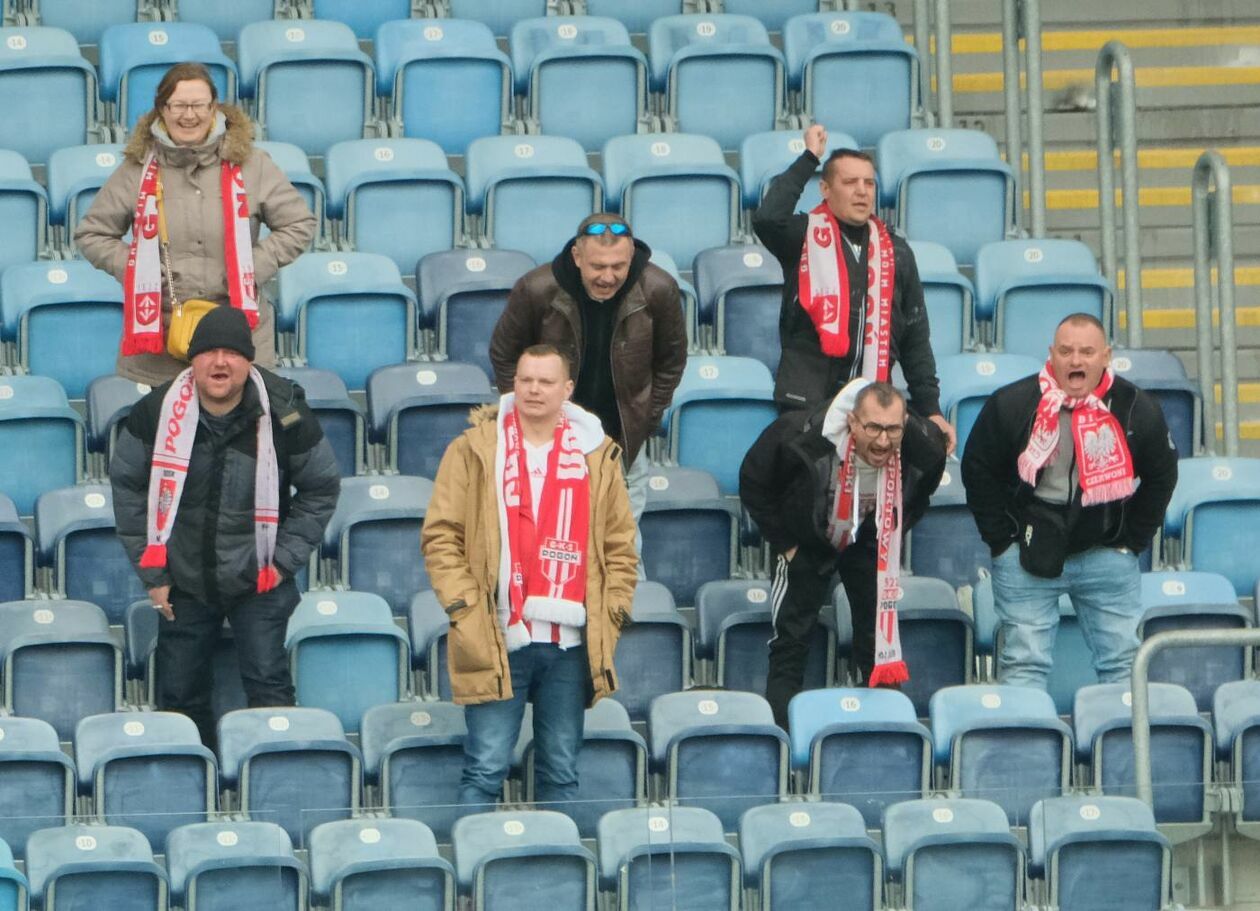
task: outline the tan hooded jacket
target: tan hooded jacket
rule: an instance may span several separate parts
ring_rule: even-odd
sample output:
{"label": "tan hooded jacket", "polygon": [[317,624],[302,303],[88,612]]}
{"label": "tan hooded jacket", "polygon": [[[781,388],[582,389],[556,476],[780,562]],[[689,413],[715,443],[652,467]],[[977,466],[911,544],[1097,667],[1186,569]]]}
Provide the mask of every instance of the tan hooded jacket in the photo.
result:
{"label": "tan hooded jacket", "polygon": [[[272,159],[253,145],[253,122],[242,109],[223,104],[224,127],[221,132],[212,127],[210,139],[200,147],[179,147],[157,140],[152,127],[160,122],[158,111],[151,111],[138,121],[124,152],[124,159],[95,197],[92,205],[75,230],[75,243],[89,262],[123,282],[130,246],[123,239],[131,229],[143,166],[151,149],[156,148],[160,167],[175,289],[180,300],[198,298],[229,303],[225,264],[220,161],[227,160],[240,165],[249,201],[256,285],[260,288],[308,247],[318,223],[303,199]],[[124,357],[120,354],[116,370],[126,378],[154,385],[174,378],[187,365],[165,354]],[[260,300],[260,319],[253,336],[258,364],[269,367],[275,364],[273,307],[264,299]],[[170,295],[164,278],[163,326],[169,325]],[[259,241],[260,227],[265,224],[271,233]]]}

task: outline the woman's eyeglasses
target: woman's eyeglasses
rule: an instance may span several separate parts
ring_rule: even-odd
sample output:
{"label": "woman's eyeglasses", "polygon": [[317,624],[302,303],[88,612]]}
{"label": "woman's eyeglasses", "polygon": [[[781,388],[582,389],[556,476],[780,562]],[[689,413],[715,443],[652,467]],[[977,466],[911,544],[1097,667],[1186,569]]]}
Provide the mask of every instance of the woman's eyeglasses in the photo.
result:
{"label": "woman's eyeglasses", "polygon": [[165,106],[168,111],[175,115],[180,116],[190,112],[199,115],[203,115],[209,112],[214,102],[206,101],[207,102],[183,103],[182,102],[174,103],[168,102]]}

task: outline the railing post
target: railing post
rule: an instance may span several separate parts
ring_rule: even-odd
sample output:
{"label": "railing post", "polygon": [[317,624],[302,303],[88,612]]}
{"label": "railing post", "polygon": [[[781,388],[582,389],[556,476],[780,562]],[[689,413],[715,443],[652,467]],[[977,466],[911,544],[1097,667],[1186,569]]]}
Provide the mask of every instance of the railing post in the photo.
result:
{"label": "railing post", "polygon": [[1007,162],[1014,173],[1016,198],[1014,210],[1017,224],[1023,221],[1023,192],[1027,187],[1023,171],[1023,148],[1021,130],[1021,106],[1019,86],[1019,62],[1018,41],[1020,32],[1018,18],[1018,0],[1003,0],[1002,48],[1003,58],[1003,89],[1005,108],[1005,125]]}
{"label": "railing post", "polygon": [[949,0],[935,0],[935,18],[937,93],[937,125],[942,128],[951,128],[953,124],[952,75],[952,26],[949,5]]}
{"label": "railing post", "polygon": [[1023,10],[1022,20],[1025,45],[1027,80],[1026,89],[1027,98],[1030,211],[1030,229],[1033,237],[1040,238],[1046,235],[1046,213],[1043,124],[1044,118],[1040,0],[1022,0]]}
{"label": "railing post", "polygon": [[919,60],[919,92],[922,106],[926,112],[932,108],[933,96],[931,81],[933,70],[933,57],[930,46],[930,29],[931,29],[929,0],[913,0],[913,31],[915,50]]}
{"label": "railing post", "polygon": [[[1198,159],[1193,173],[1192,200],[1195,263],[1194,268],[1199,381],[1203,402],[1209,452],[1216,452],[1216,414],[1221,413],[1225,455],[1234,458],[1239,451],[1237,364],[1232,233],[1232,186],[1228,165],[1216,150],[1206,150]],[[1213,360],[1213,313],[1218,308],[1221,338],[1221,409],[1216,408]],[[1216,284],[1212,282],[1212,266],[1216,268]]]}

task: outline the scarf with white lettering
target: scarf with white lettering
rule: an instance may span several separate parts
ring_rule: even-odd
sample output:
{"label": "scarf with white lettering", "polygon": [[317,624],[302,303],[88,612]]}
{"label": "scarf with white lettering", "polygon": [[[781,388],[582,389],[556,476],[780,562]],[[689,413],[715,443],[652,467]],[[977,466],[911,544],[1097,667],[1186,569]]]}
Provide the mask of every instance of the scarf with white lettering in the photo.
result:
{"label": "scarf with white lettering", "polygon": [[[832,357],[845,357],[852,351],[852,341],[849,337],[850,311],[850,278],[843,248],[844,241],[838,221],[824,201],[810,212],[799,268],[799,302],[810,318],[818,334],[822,353]],[[895,271],[892,239],[883,222],[873,217],[869,219],[868,264],[865,329],[861,375],[871,380],[888,381],[890,371],[891,313]]]}
{"label": "scarf with white lettering", "polygon": [[[161,317],[162,288],[160,234],[162,192],[157,155],[151,151],[144,165],[133,221],[132,237],[124,279],[124,322],[121,349],[123,355],[160,354],[165,351]],[[245,312],[251,328],[256,327],[259,318],[248,201],[240,166],[225,160],[221,165],[221,193],[224,228],[224,260],[231,305]]]}
{"label": "scarf with white lettering", "polygon": [[518,412],[514,406],[501,419],[497,445],[501,451],[503,471],[500,490],[506,524],[500,538],[508,552],[509,580],[509,612],[505,639],[510,652],[530,643],[529,619],[580,627],[585,625],[586,560],[590,514],[590,484],[585,456],[569,418],[563,414],[557,424],[539,504],[532,504],[532,493]]}
{"label": "scarf with white lettering", "polygon": [[1039,470],[1055,461],[1059,446],[1059,414],[1064,407],[1071,411],[1071,424],[1082,505],[1087,506],[1123,499],[1132,495],[1135,489],[1134,469],[1124,430],[1103,400],[1114,384],[1114,371],[1108,366],[1095,390],[1081,398],[1071,398],[1059,387],[1048,360],[1038,376],[1041,394],[1028,443],[1016,462],[1021,480],[1035,487]]}
{"label": "scarf with white lettering", "polygon": [[[174,527],[198,425],[199,401],[191,368],[186,368],[172,383],[163,399],[150,473],[146,548],[139,563],[142,568],[161,568],[167,565],[167,542]],[[279,583],[279,574],[273,563],[279,519],[279,471],[273,436],[269,400],[261,374],[251,365],[250,378],[257,391],[263,414],[258,418],[254,494],[254,517],[256,554],[258,569],[257,592],[267,592]]]}

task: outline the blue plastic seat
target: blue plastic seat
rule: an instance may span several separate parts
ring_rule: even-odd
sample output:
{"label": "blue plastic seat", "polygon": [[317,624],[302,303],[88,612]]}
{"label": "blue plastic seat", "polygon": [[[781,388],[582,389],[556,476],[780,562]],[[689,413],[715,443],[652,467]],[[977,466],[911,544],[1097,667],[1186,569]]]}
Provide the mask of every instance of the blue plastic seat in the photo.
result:
{"label": "blue plastic seat", "polygon": [[691,635],[689,623],[676,608],[668,590],[658,582],[644,581],[636,587],[632,609],[633,623],[621,631],[614,663],[619,689],[611,695],[626,708],[633,721],[647,721],[650,704],[658,695],[684,690],[691,682]]}
{"label": "blue plastic seat", "polygon": [[941,383],[941,409],[957,430],[957,452],[964,453],[966,440],[985,401],[992,392],[1014,381],[1039,372],[1044,362],[1028,356],[985,352],[978,354],[963,354],[942,358],[937,361],[937,374]]}
{"label": "blue plastic seat", "polygon": [[1203,443],[1203,422],[1201,397],[1198,387],[1190,381],[1179,357],[1167,350],[1113,348],[1111,365],[1117,374],[1155,397],[1162,409],[1166,423],[1180,458],[1192,457],[1201,451]]}
{"label": "blue plastic seat", "polygon": [[75,230],[81,217],[87,212],[99,189],[122,161],[124,147],[120,144],[66,145],[55,149],[48,158],[47,177],[49,204],[48,215],[51,228],[61,233],[56,242],[60,249],[69,255],[78,255],[73,239]]}
{"label": "blue plastic seat", "polygon": [[[317,219],[317,227],[308,249],[313,250],[323,242],[328,229],[326,223],[326,193],[323,181],[313,173],[307,153],[293,143],[273,141],[258,141],[254,147],[267,153],[294,186]],[[260,227],[260,239],[269,232],[265,224]]]}
{"label": "blue plastic seat", "polygon": [[172,4],[177,21],[195,22],[212,29],[221,42],[235,42],[241,28],[252,22],[269,20],[274,17],[278,6],[283,9],[287,0],[239,0],[235,0],[231,3],[224,3],[219,0],[175,0]]}
{"label": "blue plastic seat", "polygon": [[33,592],[35,558],[31,532],[21,520],[11,499],[0,492],[0,602],[20,600],[29,596]]}
{"label": "blue plastic seat", "polygon": [[334,911],[366,911],[370,909],[407,908],[417,911],[445,911],[453,906],[455,895],[453,867],[438,854],[437,843],[431,830],[418,821],[403,819],[364,819],[323,823],[311,833],[309,852],[313,899]]}
{"label": "blue plastic seat", "polygon": [[960,464],[955,457],[947,461],[941,481],[931,498],[928,509],[910,532],[903,547],[909,567],[915,575],[942,579],[952,586],[972,585],[978,581],[981,571],[988,571],[991,564],[989,548],[980,538],[971,512],[966,504],[966,493],[962,483]]}
{"label": "blue plastic seat", "polygon": [[938,358],[961,353],[973,345],[973,310],[975,295],[970,281],[960,273],[952,253],[943,245],[929,241],[912,241],[910,244],[923,290],[931,329],[930,340],[934,356]]}
{"label": "blue plastic seat", "polygon": [[27,843],[26,869],[32,899],[46,911],[73,911],[80,908],[126,908],[138,911],[164,911],[167,907],[167,874],[154,860],[150,844],[141,831],[123,826],[72,825],[33,832]]}
{"label": "blue plastic seat", "polygon": [[439,6],[444,8],[444,14],[453,18],[478,21],[490,28],[496,37],[508,37],[516,23],[525,19],[545,16],[548,11],[547,0],[438,0]]}
{"label": "blue plastic seat", "polygon": [[[386,100],[388,116],[395,135],[433,140],[449,155],[460,155],[476,138],[495,135],[511,123],[511,66],[506,55],[500,50],[490,29],[481,22],[425,19],[387,22],[376,31],[375,50],[378,95]],[[460,97],[460,104],[450,104],[451,97]]]}
{"label": "blue plastic seat", "polygon": [[152,0],[94,0],[90,5],[77,0],[37,0],[26,5],[37,12],[38,22],[44,26],[57,27],[71,32],[80,45],[96,45],[102,42],[102,34],[109,26],[122,23],[136,22],[144,16],[156,13],[157,4]]}
{"label": "blue plastic seat", "polygon": [[349,477],[363,473],[365,464],[366,424],[363,406],[349,396],[346,386],[339,376],[331,371],[308,367],[286,367],[276,369],[277,373],[302,387],[305,393],[307,404],[315,414],[325,435],[333,449],[342,477]]}
{"label": "blue plastic seat", "polygon": [[1180,459],[1176,487],[1165,513],[1164,525],[1165,551],[1167,555],[1170,538],[1180,541],[1179,555],[1182,568],[1216,572],[1229,578],[1239,596],[1250,595],[1259,575],[1250,542],[1250,529],[1254,528],[1260,506],[1260,458],[1204,458]]}
{"label": "blue plastic seat", "polygon": [[[1148,668],[1149,680],[1180,685],[1192,693],[1199,711],[1209,712],[1216,689],[1225,683],[1250,678],[1252,671],[1252,650],[1240,647],[1220,646],[1189,646],[1162,650],[1152,658]],[[1156,605],[1144,605],[1144,614],[1137,633],[1144,640],[1165,631],[1212,629],[1247,629],[1253,625],[1252,610],[1231,599],[1225,602],[1205,603],[1168,603]]]}
{"label": "blue plastic seat", "polygon": [[362,138],[374,114],[375,73],[371,59],[360,50],[354,32],[343,23],[319,20],[276,20],[250,23],[241,30],[237,46],[241,97],[252,101],[252,111],[267,139],[294,143],[309,155],[321,155],[336,142]]}
{"label": "blue plastic seat", "polygon": [[689,352],[697,350],[698,327],[697,320],[698,296],[694,288],[681,273],[674,258],[668,253],[659,249],[653,249],[648,262],[666,272],[674,281],[678,287],[680,304],[683,312]]}
{"label": "blue plastic seat", "polygon": [[34,180],[30,166],[24,157],[15,151],[0,148],[0,271],[16,263],[31,262],[44,253],[48,245],[48,200],[44,188]]}
{"label": "blue plastic seat", "polygon": [[27,911],[28,891],[26,878],[17,870],[11,849],[4,841],[0,839],[0,907],[7,911]]}
{"label": "blue plastic seat", "polygon": [[426,698],[450,701],[452,697],[447,661],[447,637],[449,630],[449,618],[432,590],[427,589],[417,593],[410,602],[407,614],[408,628],[411,647],[411,667],[416,676],[415,691]]}
{"label": "blue plastic seat", "polygon": [[[796,130],[779,130],[751,134],[745,137],[740,146],[740,178],[742,186],[742,206],[751,212],[759,206],[771,180],[786,170],[806,149],[801,133]],[[806,185],[797,204],[796,212],[807,213],[822,202],[819,181],[809,180]],[[859,149],[857,140],[848,134],[837,131],[829,131],[827,153],[839,149]],[[816,174],[821,181],[821,167]]]}
{"label": "blue plastic seat", "polygon": [[903,575],[900,580],[902,597],[898,604],[899,632],[903,656],[910,670],[910,680],[902,685],[901,691],[911,699],[919,717],[927,717],[930,697],[939,689],[969,683],[974,659],[973,620],[960,607],[954,589],[947,581],[925,576]]}
{"label": "blue plastic seat", "polygon": [[128,415],[132,406],[152,388],[147,385],[136,383],[115,375],[99,376],[89,383],[86,392],[86,447],[88,453],[98,453],[102,455],[106,466],[119,425]]}
{"label": "blue plastic seat", "polygon": [[[782,27],[789,88],[800,95],[800,112],[808,123],[820,123],[829,130],[842,129],[857,138],[860,147],[872,148],[884,134],[910,128],[921,114],[919,92],[919,59],[915,49],[906,42],[896,18],[883,12],[828,12],[794,16]],[[837,85],[845,86],[845,91],[835,91]]]}
{"label": "blue plastic seat", "polygon": [[7,845],[3,853],[23,859],[29,835],[40,829],[63,826],[72,820],[75,802],[74,766],[69,756],[61,750],[57,731],[49,723],[37,719],[5,716],[0,719],[0,795],[0,843]]}
{"label": "blue plastic seat", "polygon": [[773,373],[777,368],[781,351],[778,337],[778,323],[782,298],[783,274],[779,261],[761,246],[731,245],[703,251],[697,255],[694,266],[699,322],[713,326],[716,351],[723,354],[757,359]]}
{"label": "blue plastic seat", "polygon": [[20,515],[32,515],[38,495],[45,491],[73,485],[82,473],[83,457],[81,453],[83,442],[82,419],[69,405],[64,391],[54,379],[38,376],[0,376],[0,478],[4,479],[4,491],[12,500]]}
{"label": "blue plastic seat", "polygon": [[404,20],[410,18],[412,11],[411,0],[331,0],[312,0],[311,7],[314,18],[320,20],[334,20],[345,24],[351,28],[359,40],[372,39],[380,27],[392,20]]}
{"label": "blue plastic seat", "polygon": [[1224,776],[1217,776],[1233,786],[1240,801],[1233,808],[1234,825],[1240,834],[1253,839],[1260,838],[1260,681],[1246,680],[1222,684],[1214,695],[1212,709],[1215,736],[1216,756],[1223,765]]}
{"label": "blue plastic seat", "polygon": [[627,3],[622,0],[584,0],[583,5],[587,15],[614,18],[621,22],[633,34],[646,35],[653,21],[664,16],[677,15],[686,12],[687,0],[637,0],[633,3]]}
{"label": "blue plastic seat", "polygon": [[59,148],[78,145],[99,137],[101,133],[97,110],[97,80],[95,70],[81,54],[75,37],[65,30],[51,27],[22,27],[0,29],[0,146],[17,152],[30,161],[43,164]]}
{"label": "blue plastic seat", "polygon": [[483,813],[464,816],[456,822],[451,833],[459,892],[472,897],[474,907],[481,909],[510,907],[524,911],[555,911],[573,909],[594,911],[597,894],[594,856],[582,845],[575,822],[559,812],[538,810],[503,813]]}
{"label": "blue plastic seat", "polygon": [[253,821],[233,821],[194,824],[181,827],[172,833],[167,846],[167,861],[170,878],[172,903],[189,911],[272,911],[303,911],[307,906],[307,879],[305,867],[294,857],[291,839],[283,828],[273,823]]}
{"label": "blue plastic seat", "polygon": [[645,509],[639,523],[642,540],[642,563],[647,577],[666,586],[677,604],[693,605],[699,589],[704,583],[728,578],[732,574],[736,557],[737,519],[733,501],[722,497],[715,479],[707,472],[694,468],[654,466],[649,480]]}

